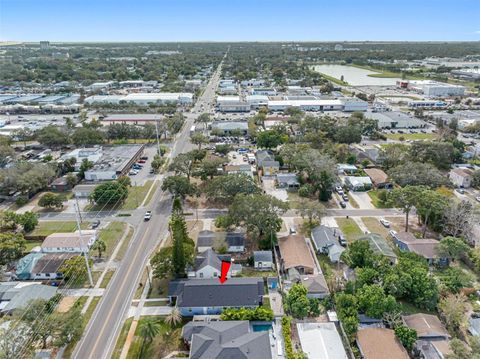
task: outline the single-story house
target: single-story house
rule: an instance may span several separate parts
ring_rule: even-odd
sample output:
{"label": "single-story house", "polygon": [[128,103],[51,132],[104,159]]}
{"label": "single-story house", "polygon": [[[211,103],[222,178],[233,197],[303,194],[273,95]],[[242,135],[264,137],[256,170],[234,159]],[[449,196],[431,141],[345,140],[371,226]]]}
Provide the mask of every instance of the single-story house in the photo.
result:
{"label": "single-story house", "polygon": [[[231,262],[230,256],[217,255],[211,248],[209,248],[196,257],[194,267],[192,270],[188,271],[188,277],[193,278],[204,279],[219,278],[221,274],[221,269],[222,261],[226,261]],[[227,278],[228,278],[241,272],[242,268],[241,264],[234,264],[232,263],[229,270],[227,274]]]}
{"label": "single-story house", "polygon": [[41,245],[41,251],[45,253],[82,253],[88,251],[97,239],[98,235],[98,230],[81,230],[81,236],[78,230],[72,233],[53,233],[45,238]]}
{"label": "single-story house", "polygon": [[392,183],[388,180],[388,176],[383,170],[376,168],[368,168],[364,169],[364,171],[368,176],[373,184],[374,187],[378,189],[382,189],[384,188],[388,189],[393,187]]}
{"label": "single-story house", "polygon": [[322,253],[328,255],[330,259],[333,263],[337,263],[340,259],[341,255],[345,249],[339,242],[339,238],[341,234],[340,230],[336,228],[332,228],[324,225],[319,225],[311,230],[311,237],[315,247],[315,249],[319,254]]}
{"label": "single-story house", "polygon": [[9,314],[18,309],[21,309],[26,307],[30,301],[39,299],[48,300],[52,298],[57,292],[57,287],[44,285],[40,283],[30,282],[0,282],[0,314]]}
{"label": "single-story house", "polygon": [[277,173],[276,177],[276,181],[279,188],[292,189],[297,189],[301,186],[299,182],[296,174],[292,173]]}
{"label": "single-story house", "polygon": [[15,277],[21,280],[49,280],[62,279],[63,275],[59,270],[65,260],[67,260],[77,255],[74,253],[30,253],[19,260],[16,268]]}
{"label": "single-story house", "polygon": [[234,165],[228,164],[223,167],[223,171],[228,174],[244,174],[250,177],[254,177],[253,176],[252,166],[249,164],[240,164]]}
{"label": "single-story house", "polygon": [[414,351],[418,353],[418,357],[424,359],[444,359],[453,354],[453,352],[450,347],[450,340],[416,340],[415,347]]}
{"label": "single-story house", "polygon": [[392,264],[397,263],[397,257],[393,250],[387,242],[381,235],[374,233],[369,233],[357,239],[359,240],[364,240],[368,241],[372,250],[376,253],[384,256],[388,258]]}
{"label": "single-story house", "polygon": [[72,187],[68,180],[66,174],[65,176],[59,177],[50,183],[49,188],[52,192],[64,192],[68,191],[72,189]]}
{"label": "single-story house", "polygon": [[329,322],[327,323],[297,323],[297,329],[302,351],[306,354],[309,359],[345,359],[349,358],[347,355],[343,345],[342,340],[338,332],[334,323]]}
{"label": "single-story house", "polygon": [[200,254],[210,248],[218,251],[220,247],[225,247],[226,251],[230,253],[241,253],[245,251],[245,232],[215,232],[207,230],[204,230],[199,232],[197,239],[197,249]]}
{"label": "single-story house", "polygon": [[439,264],[442,265],[448,265],[449,259],[445,257],[440,257],[438,251],[439,241],[432,239],[417,239],[414,235],[409,232],[397,232],[393,237],[395,245],[401,250],[415,253],[421,256],[426,259],[429,265]]}
{"label": "single-story house", "polygon": [[305,286],[307,290],[307,298],[315,298],[322,299],[326,297],[330,293],[325,279],[323,274],[321,273],[315,275],[301,275],[298,282]]}
{"label": "single-story house", "polygon": [[404,324],[410,328],[414,329],[417,333],[418,339],[431,340],[441,340],[450,339],[450,335],[445,327],[442,323],[437,316],[423,313],[419,313],[415,314],[409,315],[402,317]]}
{"label": "single-story house", "polygon": [[262,278],[231,278],[222,284],[215,278],[213,279],[187,279],[171,281],[169,285],[168,295],[171,305],[175,304],[179,309],[182,316],[189,317],[196,315],[211,315],[220,314],[226,308],[239,308],[244,307],[251,308],[255,308],[262,305],[264,292],[264,283]]}
{"label": "single-story house", "polygon": [[363,359],[409,359],[409,356],[407,352],[396,337],[394,331],[390,329],[369,327],[371,328],[358,329],[356,342]]}
{"label": "single-story house", "polygon": [[337,164],[337,170],[339,174],[351,175],[356,173],[358,170],[358,169],[355,165],[349,164]]}
{"label": "single-story house", "polygon": [[258,165],[258,169],[259,167],[261,169],[264,176],[272,176],[276,175],[279,171],[280,167],[280,165],[278,161],[271,161],[265,160],[267,161],[262,161],[262,163]]}
{"label": "single-story house", "polygon": [[255,269],[262,270],[269,270],[273,268],[273,259],[272,252],[270,251],[254,251],[253,253],[254,267]]}
{"label": "single-story house", "polygon": [[289,235],[289,236],[278,238],[278,244],[280,255],[280,261],[281,271],[291,279],[300,275],[307,274],[314,274],[315,263],[304,237],[301,235]]}
{"label": "single-story house", "polygon": [[453,186],[464,188],[470,188],[472,184],[473,178],[473,172],[471,169],[465,168],[455,168],[450,171],[449,175],[450,181],[455,185]]}
{"label": "single-story house", "polygon": [[77,198],[82,198],[84,199],[89,198],[90,194],[92,193],[96,186],[97,185],[89,184],[77,184],[73,189],[74,196]]}
{"label": "single-story house", "polygon": [[202,359],[244,358],[258,359],[271,358],[271,345],[268,331],[264,331],[254,332],[249,321],[194,321],[186,324],[182,330],[182,338],[189,348],[189,358]]}
{"label": "single-story house", "polygon": [[350,190],[355,191],[367,191],[373,188],[373,184],[371,180],[370,177],[362,176],[363,177],[357,176],[347,176],[343,179],[345,184]]}

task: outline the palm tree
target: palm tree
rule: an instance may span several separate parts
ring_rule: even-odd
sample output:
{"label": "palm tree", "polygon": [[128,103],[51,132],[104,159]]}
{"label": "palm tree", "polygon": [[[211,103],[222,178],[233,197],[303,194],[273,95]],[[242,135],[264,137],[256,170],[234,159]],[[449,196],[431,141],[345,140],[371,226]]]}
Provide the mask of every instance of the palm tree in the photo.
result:
{"label": "palm tree", "polygon": [[97,250],[98,251],[98,255],[101,259],[102,255],[102,253],[106,251],[106,243],[101,239],[97,239],[93,245],[92,248],[93,250]]}
{"label": "palm tree", "polygon": [[143,340],[141,349],[138,357],[141,358],[145,347],[146,342],[147,342],[149,346],[150,344],[153,340],[160,332],[162,328],[161,324],[157,321],[153,319],[149,318],[147,319],[146,319],[140,324],[139,333]]}
{"label": "palm tree", "polygon": [[164,322],[167,324],[171,327],[173,327],[179,324],[182,320],[182,316],[178,308],[176,307],[174,307],[170,313],[165,317]]}

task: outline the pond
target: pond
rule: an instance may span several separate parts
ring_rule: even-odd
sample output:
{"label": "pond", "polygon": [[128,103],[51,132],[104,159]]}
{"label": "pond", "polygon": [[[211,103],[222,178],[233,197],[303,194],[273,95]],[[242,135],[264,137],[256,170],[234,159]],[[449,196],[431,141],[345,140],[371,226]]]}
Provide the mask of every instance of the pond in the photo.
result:
{"label": "pond", "polygon": [[371,77],[367,75],[375,74],[376,72],[364,69],[351,66],[339,65],[333,65],[320,65],[314,66],[314,70],[332,77],[340,79],[343,74],[344,80],[353,86],[390,86],[395,85],[397,80],[400,80],[400,78],[381,78]]}

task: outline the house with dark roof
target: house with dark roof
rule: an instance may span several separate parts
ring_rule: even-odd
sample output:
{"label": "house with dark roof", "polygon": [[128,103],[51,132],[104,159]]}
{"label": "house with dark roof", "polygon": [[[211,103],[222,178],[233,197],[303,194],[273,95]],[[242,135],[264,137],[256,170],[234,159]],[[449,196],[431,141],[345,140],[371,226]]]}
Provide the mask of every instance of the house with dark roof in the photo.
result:
{"label": "house with dark roof", "polygon": [[448,265],[449,261],[449,258],[440,255],[438,250],[439,246],[439,241],[433,239],[421,238],[417,238],[409,232],[400,232],[394,234],[393,237],[395,245],[401,250],[415,253],[422,257],[427,261],[429,265],[439,264],[440,265]]}
{"label": "house with dark roof", "polygon": [[171,304],[177,306],[183,316],[190,317],[196,315],[211,315],[220,314],[226,308],[239,308],[244,307],[251,308],[255,308],[263,304],[264,283],[262,278],[231,278],[222,284],[215,278],[213,279],[186,279],[171,281],[169,285],[168,296]]}
{"label": "house with dark roof", "polygon": [[311,230],[311,238],[314,244],[316,252],[320,254],[325,254],[329,256],[331,262],[336,263],[340,260],[341,255],[345,249],[341,243],[346,243],[344,238],[342,234],[339,229],[330,227],[323,225],[319,225]]}
{"label": "house with dark roof", "polygon": [[262,174],[265,176],[273,176],[277,174],[279,170],[280,166],[279,162],[275,160],[274,156],[270,151],[266,150],[258,150],[256,154],[257,164],[257,168],[262,170]]}
{"label": "house with dark roof", "polygon": [[300,182],[299,182],[296,174],[292,173],[277,173],[276,176],[276,183],[279,188],[283,188],[289,190],[294,190],[299,188],[300,186]]}
{"label": "house with dark roof", "polygon": [[31,282],[0,282],[0,313],[4,314],[11,313],[16,310],[26,307],[30,301],[39,299],[48,300],[55,296],[58,288],[51,286],[43,285],[39,283]]}
{"label": "house with dark roof", "polygon": [[397,262],[397,257],[393,250],[387,242],[381,235],[374,233],[369,233],[357,239],[362,240],[368,241],[371,249],[376,253],[383,256],[387,257],[393,265]]}
{"label": "house with dark roof", "polygon": [[[193,269],[188,271],[188,277],[193,278],[204,279],[219,278],[221,274],[221,269],[222,261],[226,261],[231,262],[231,257],[228,255],[220,255],[216,254],[213,250],[209,248],[196,257]],[[229,270],[227,274],[227,278],[240,273],[242,269],[241,265],[232,263]]]}
{"label": "house with dark roof", "polygon": [[262,270],[269,270],[273,268],[273,259],[272,252],[270,251],[254,251],[253,253],[254,267],[255,269]]}
{"label": "house with dark roof", "polygon": [[189,358],[192,359],[239,359],[243,358],[254,359],[260,359],[271,358],[271,345],[268,331],[254,332],[251,328],[249,321],[221,321],[199,322],[188,322],[183,328],[182,333],[182,337],[189,348]]}
{"label": "house with dark roof", "polygon": [[15,277],[21,280],[49,280],[62,279],[64,274],[60,272],[60,268],[65,261],[77,255],[73,253],[30,253],[19,260],[16,267]]}
{"label": "house with dark roof", "polygon": [[215,232],[207,230],[204,230],[199,232],[197,239],[197,249],[200,254],[210,248],[218,251],[221,247],[225,248],[228,253],[241,253],[245,251],[245,232]]}
{"label": "house with dark roof", "polygon": [[329,295],[329,291],[324,275],[322,273],[314,275],[302,275],[298,281],[300,283],[307,289],[307,298],[315,298],[322,299]]}

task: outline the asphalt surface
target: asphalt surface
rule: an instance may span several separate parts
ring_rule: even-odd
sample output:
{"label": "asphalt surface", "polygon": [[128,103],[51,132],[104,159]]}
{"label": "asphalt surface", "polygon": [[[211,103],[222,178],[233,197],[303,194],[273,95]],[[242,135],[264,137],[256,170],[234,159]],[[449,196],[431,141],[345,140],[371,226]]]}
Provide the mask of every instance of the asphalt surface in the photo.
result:
{"label": "asphalt surface", "polygon": [[[135,235],[130,244],[123,260],[113,276],[86,329],[84,335],[78,344],[72,356],[77,359],[102,359],[110,357],[114,347],[136,289],[151,253],[161,242],[167,233],[168,221],[171,209],[171,197],[158,188],[150,205],[146,206],[142,211],[151,210],[153,214],[153,219],[146,223],[137,215],[129,219],[135,222]],[[178,135],[172,147],[171,156],[175,157],[178,153],[186,152],[194,148],[189,139],[189,131],[195,120],[202,111],[202,107],[208,110],[213,103],[221,72],[221,63],[210,80],[210,81],[190,112],[185,113],[186,121],[182,130]]]}

